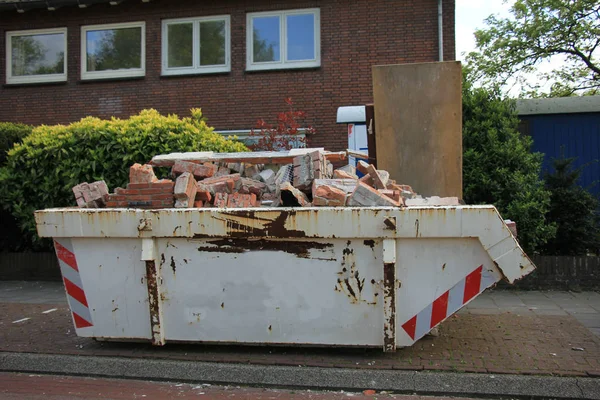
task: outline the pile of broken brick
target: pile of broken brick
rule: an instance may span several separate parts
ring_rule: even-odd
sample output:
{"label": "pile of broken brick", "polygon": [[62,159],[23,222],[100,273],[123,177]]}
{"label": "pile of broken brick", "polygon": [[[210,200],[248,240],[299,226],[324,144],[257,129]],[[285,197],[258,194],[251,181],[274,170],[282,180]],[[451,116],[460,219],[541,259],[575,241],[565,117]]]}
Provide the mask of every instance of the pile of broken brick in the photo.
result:
{"label": "pile of broken brick", "polygon": [[304,152],[292,158],[293,162],[285,165],[242,162],[188,160],[176,159],[171,164],[171,179],[157,179],[152,166],[136,164],[130,168],[129,182],[126,188],[116,188],[113,194],[109,194],[108,189],[103,181],[91,183],[83,183],[73,188],[79,206],[90,208],[140,208],[144,209],[216,207],[222,208],[277,207],[323,207],[369,207],[385,206],[398,207],[416,205],[459,205],[458,198],[419,197],[410,186],[399,184],[391,179],[388,171],[378,170],[372,165],[359,160],[356,167],[349,165],[335,169],[322,150]]}

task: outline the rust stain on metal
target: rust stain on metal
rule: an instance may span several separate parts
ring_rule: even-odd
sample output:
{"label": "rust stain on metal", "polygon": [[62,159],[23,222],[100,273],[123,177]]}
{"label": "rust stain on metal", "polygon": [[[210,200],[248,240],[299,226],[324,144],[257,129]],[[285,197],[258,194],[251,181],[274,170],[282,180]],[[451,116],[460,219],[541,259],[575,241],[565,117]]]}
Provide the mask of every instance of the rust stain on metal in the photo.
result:
{"label": "rust stain on metal", "polygon": [[395,297],[396,290],[395,267],[395,263],[384,263],[384,280],[383,284],[384,304],[384,352],[395,352],[396,348],[395,329],[396,300]]}
{"label": "rust stain on metal", "polygon": [[221,303],[221,308],[224,309],[224,302]]}
{"label": "rust stain on metal", "polygon": [[247,251],[280,251],[293,254],[300,258],[310,258],[310,250],[323,250],[334,246],[329,243],[324,243],[308,241],[276,240],[262,240],[234,239],[219,239],[206,242],[211,246],[202,246],[198,248],[198,251],[225,253],[243,253]]}
{"label": "rust stain on metal", "polygon": [[420,224],[419,219],[416,219],[415,222],[415,227],[416,233],[415,237],[419,237],[420,233],[419,231],[420,229]]}
{"label": "rust stain on metal", "polygon": [[272,330],[272,325],[269,325],[268,329],[270,333]]}
{"label": "rust stain on metal", "polygon": [[161,337],[161,332],[159,307],[159,296],[157,278],[157,269],[154,260],[148,260],[146,263],[146,278],[148,291],[150,315],[150,319],[152,334],[152,345],[163,345],[164,343]]}
{"label": "rust stain on metal", "polygon": [[176,264],[174,260],[174,256],[171,256],[171,260],[170,265],[172,269],[174,275],[176,272]]}
{"label": "rust stain on metal", "polygon": [[444,271],[446,267],[446,263],[445,262],[442,266],[442,270]]}
{"label": "rust stain on metal", "polygon": [[375,241],[371,239],[369,240],[364,240],[365,247],[366,246],[368,246],[372,248],[370,249],[374,249],[375,243]]}
{"label": "rust stain on metal", "polygon": [[[233,237],[267,237],[290,238],[303,238],[308,236],[304,231],[292,229],[286,227],[286,222],[293,220],[297,211],[289,210],[283,210],[273,219],[257,216],[255,210],[233,210],[221,213],[224,218],[214,217],[216,219],[225,222],[228,236]],[[195,234],[193,238],[201,238],[214,237],[212,234]],[[291,223],[292,226],[296,224]]]}
{"label": "rust stain on metal", "polygon": [[[344,293],[350,300],[351,304],[365,303],[371,305],[377,305],[377,300],[375,296],[371,302],[363,298],[363,292],[365,284],[365,278],[361,277],[356,265],[354,250],[350,248],[345,248],[343,251],[343,255],[341,265],[342,267],[341,271],[337,272],[338,277],[336,286],[333,288],[337,292]],[[371,280],[371,284],[375,284],[375,280]],[[352,244],[349,240],[348,245]]]}

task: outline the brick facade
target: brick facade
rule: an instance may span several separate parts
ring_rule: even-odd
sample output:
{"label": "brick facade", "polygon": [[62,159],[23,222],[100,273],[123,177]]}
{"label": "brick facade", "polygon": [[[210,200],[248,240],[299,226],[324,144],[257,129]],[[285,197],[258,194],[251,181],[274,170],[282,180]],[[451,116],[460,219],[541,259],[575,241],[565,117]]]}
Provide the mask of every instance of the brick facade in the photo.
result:
{"label": "brick facade", "polygon": [[[310,146],[321,146],[333,151],[347,148],[346,127],[336,124],[336,114],[338,106],[357,105],[373,102],[371,65],[438,61],[437,0],[233,0],[221,1],[195,0],[155,0],[149,3],[126,1],[117,6],[97,5],[83,9],[67,7],[52,11],[41,9],[20,14],[10,11],[0,13],[0,82],[5,83],[5,31],[14,30],[68,27],[68,81],[62,84],[9,86],[0,86],[0,120],[36,124],[68,123],[89,115],[101,117],[126,117],[145,108],[154,108],[163,113],[176,113],[186,117],[191,107],[201,107],[210,125],[220,130],[251,129],[258,118],[273,120],[276,113],[285,109],[284,98],[291,97],[299,109],[306,111],[317,132],[310,140]],[[321,18],[321,68],[302,70],[246,72],[246,12],[308,8],[319,7]],[[161,19],[213,15],[229,14],[231,18],[231,73],[177,77],[161,77]],[[80,81],[80,25],[125,22],[146,21],[146,76],[142,79],[84,82]],[[444,0],[444,52],[446,60],[455,60],[455,0]]]}

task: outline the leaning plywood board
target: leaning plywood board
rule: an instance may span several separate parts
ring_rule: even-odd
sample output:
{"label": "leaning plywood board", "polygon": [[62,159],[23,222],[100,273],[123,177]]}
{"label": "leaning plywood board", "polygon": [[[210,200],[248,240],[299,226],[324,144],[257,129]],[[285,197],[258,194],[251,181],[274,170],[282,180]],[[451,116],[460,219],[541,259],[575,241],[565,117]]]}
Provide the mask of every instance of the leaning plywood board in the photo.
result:
{"label": "leaning plywood board", "polygon": [[389,171],[391,178],[399,182],[409,182],[415,191],[425,196],[462,197],[462,102],[461,95],[462,75],[460,62],[437,63],[375,66],[373,72],[376,130],[378,168]]}

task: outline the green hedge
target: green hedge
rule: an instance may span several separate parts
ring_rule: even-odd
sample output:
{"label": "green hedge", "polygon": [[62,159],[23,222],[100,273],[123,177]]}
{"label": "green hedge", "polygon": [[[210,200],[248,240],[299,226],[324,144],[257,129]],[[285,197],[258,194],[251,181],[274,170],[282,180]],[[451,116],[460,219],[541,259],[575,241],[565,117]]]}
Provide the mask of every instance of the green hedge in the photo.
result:
{"label": "green hedge", "polygon": [[7,157],[7,153],[15,144],[21,142],[23,138],[30,134],[33,128],[32,126],[23,124],[6,122],[0,122],[0,167],[4,165]]}
{"label": "green hedge", "polygon": [[[21,142],[23,138],[31,133],[33,127],[28,125],[16,123],[4,122],[0,122],[0,168],[6,163],[7,153],[15,144]],[[16,221],[10,213],[0,207],[0,251],[11,251],[18,250],[20,245],[20,239],[21,234]]]}
{"label": "green hedge", "polygon": [[545,243],[556,235],[556,226],[548,221],[546,217],[550,203],[550,192],[545,189],[543,181],[540,177],[543,155],[531,152],[532,139],[517,132],[519,121],[514,102],[504,97],[497,89],[479,88],[473,85],[466,72],[463,82],[463,178],[464,198],[467,204],[494,204],[504,218],[516,221],[520,245],[530,254],[540,250]]}
{"label": "green hedge", "polygon": [[15,216],[24,234],[24,240],[29,241],[34,250],[48,248],[48,241],[41,241],[36,234],[34,211],[40,209],[76,205],[71,188],[79,183],[105,180],[110,189],[126,185],[131,164],[148,162],[154,155],[175,152],[202,151],[229,152],[248,151],[242,143],[224,138],[207,126],[199,109],[192,109],[192,118],[180,118],[176,115],[162,116],[155,110],[144,110],[138,115],[125,119],[102,120],[97,118],[89,117],[69,125],[39,126],[19,144],[9,151],[6,166],[0,169],[0,184],[3,189],[0,193],[0,204]]}

